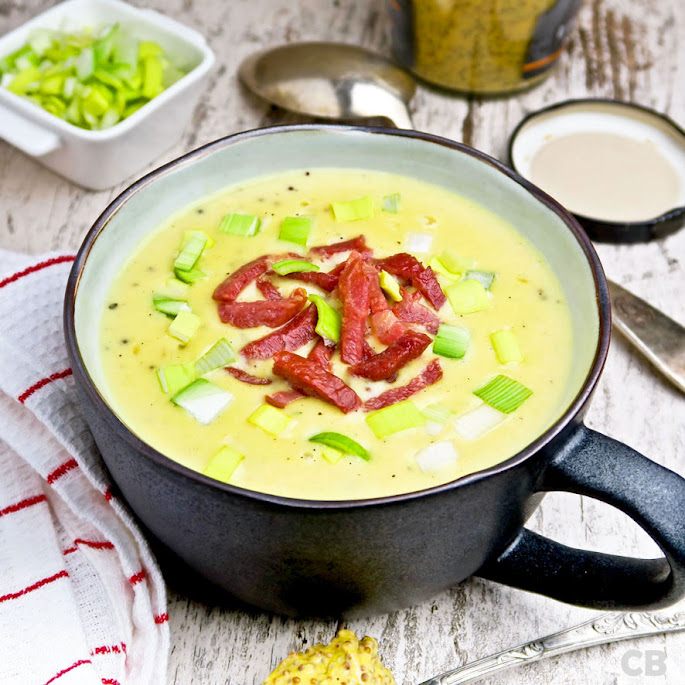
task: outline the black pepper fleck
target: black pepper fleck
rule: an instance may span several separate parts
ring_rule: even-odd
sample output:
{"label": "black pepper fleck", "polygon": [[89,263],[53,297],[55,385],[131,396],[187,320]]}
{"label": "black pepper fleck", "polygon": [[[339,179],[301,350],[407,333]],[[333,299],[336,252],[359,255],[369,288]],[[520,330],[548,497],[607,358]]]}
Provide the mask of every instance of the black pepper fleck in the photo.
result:
{"label": "black pepper fleck", "polygon": [[118,307],[118,303],[116,302],[112,302],[114,303],[110,303],[108,306],[109,309],[112,310],[116,309]]}

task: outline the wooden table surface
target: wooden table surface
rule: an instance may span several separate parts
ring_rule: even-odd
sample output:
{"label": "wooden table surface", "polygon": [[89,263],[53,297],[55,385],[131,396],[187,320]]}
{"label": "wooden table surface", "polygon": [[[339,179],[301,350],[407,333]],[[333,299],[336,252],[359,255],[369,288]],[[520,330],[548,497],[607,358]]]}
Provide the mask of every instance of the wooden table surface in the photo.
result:
{"label": "wooden table surface", "polygon": [[[553,75],[535,90],[509,99],[487,100],[452,96],[420,88],[411,106],[416,128],[462,141],[502,159],[510,131],[527,112],[570,97],[598,96],[618,98],[656,108],[685,126],[685,7],[681,0],[586,0],[567,50]],[[205,34],[218,59],[202,99],[182,139],[153,166],[220,136],[265,125],[305,121],[264,104],[241,88],[236,79],[237,65],[254,50],[288,41],[327,39],[357,43],[388,53],[387,27],[381,0],[154,0],[142,3],[160,10]],[[401,684],[413,685],[441,671],[587,619],[594,613],[474,578],[420,606],[384,616],[350,622],[347,627],[379,638],[384,659]],[[172,591],[169,598],[172,647],[168,682],[178,685],[257,685],[286,653],[334,636],[336,622],[294,620],[206,605]],[[0,140],[0,247],[33,253],[76,248],[95,218],[126,184],[104,192],[88,192],[60,178]],[[589,425],[625,442],[685,476],[685,398],[659,377],[615,334],[605,371],[587,419]],[[682,683],[685,670],[685,633],[597,647],[508,671],[483,682],[494,684],[553,684],[604,683],[660,685]],[[550,494],[531,520],[531,528],[570,545],[616,553],[652,556],[658,551],[652,541],[625,516],[596,501],[568,494]],[[680,234],[649,244],[626,246],[597,245],[608,276],[685,322],[685,230]],[[0,35],[54,3],[43,0],[1,0],[0,5]],[[665,674],[632,676],[624,666],[644,671],[649,649],[665,654]]]}

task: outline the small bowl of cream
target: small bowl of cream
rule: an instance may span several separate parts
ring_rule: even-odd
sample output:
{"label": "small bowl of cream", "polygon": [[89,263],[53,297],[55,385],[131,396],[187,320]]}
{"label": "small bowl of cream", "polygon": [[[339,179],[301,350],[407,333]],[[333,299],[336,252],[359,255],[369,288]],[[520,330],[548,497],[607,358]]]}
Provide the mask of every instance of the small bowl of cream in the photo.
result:
{"label": "small bowl of cream", "polygon": [[562,102],[532,113],[522,120],[511,136],[509,148],[509,163],[514,170],[553,197],[573,213],[594,240],[615,242],[640,242],[664,236],[676,231],[685,223],[685,131],[666,116],[638,105],[603,99],[583,99]]}

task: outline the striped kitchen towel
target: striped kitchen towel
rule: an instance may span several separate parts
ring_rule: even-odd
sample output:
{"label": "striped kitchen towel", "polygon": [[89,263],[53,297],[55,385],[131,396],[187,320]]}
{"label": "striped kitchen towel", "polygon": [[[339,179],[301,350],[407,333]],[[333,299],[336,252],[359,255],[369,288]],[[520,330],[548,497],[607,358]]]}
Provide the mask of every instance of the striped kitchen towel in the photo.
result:
{"label": "striped kitchen towel", "polygon": [[75,255],[51,254],[36,258],[0,250],[0,682],[4,685],[92,685],[162,685],[166,681],[169,635],[165,585],[155,561],[127,506],[111,493],[109,477],[76,401],[74,384],[63,340],[62,311],[66,280]]}

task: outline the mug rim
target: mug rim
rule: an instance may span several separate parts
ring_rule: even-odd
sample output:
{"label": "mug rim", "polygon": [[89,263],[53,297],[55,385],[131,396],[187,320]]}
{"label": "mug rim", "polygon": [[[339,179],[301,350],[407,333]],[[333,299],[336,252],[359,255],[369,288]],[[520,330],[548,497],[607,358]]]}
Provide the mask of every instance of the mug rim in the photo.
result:
{"label": "mug rim", "polygon": [[[433,134],[411,130],[381,127],[332,124],[293,124],[252,129],[220,138],[188,152],[153,170],[132,183],[110,202],[94,223],[81,243],[67,281],[63,319],[66,344],[74,375],[98,414],[106,419],[114,431],[134,449],[160,466],[201,485],[211,487],[229,494],[258,502],[301,510],[341,510],[398,503],[439,494],[471,484],[514,468],[533,456],[562,433],[589,400],[599,379],[608,353],[611,331],[611,313],[608,286],[599,258],[588,236],[574,217],[556,201],[539,188],[496,159],[467,145]],[[439,145],[473,157],[493,168],[518,184],[560,218],[577,241],[591,270],[598,309],[599,324],[595,351],[592,362],[579,390],[563,412],[548,428],[522,449],[510,457],[494,465],[448,482],[420,490],[365,499],[317,500],[294,498],[247,489],[216,480],[171,459],[142,439],[127,426],[105,399],[89,373],[80,351],[75,326],[75,305],[81,278],[91,250],[111,219],[129,199],[159,178],[181,167],[190,165],[215,151],[252,138],[304,131],[339,133],[353,132],[413,139]]]}

